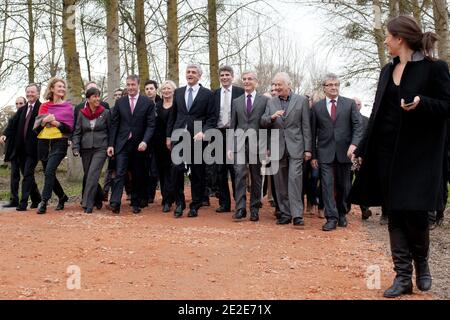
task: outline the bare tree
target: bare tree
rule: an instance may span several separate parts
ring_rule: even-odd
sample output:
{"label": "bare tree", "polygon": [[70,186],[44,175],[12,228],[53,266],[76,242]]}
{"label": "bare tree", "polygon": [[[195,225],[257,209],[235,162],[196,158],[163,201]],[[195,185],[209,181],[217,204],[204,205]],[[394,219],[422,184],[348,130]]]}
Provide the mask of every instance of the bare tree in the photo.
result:
{"label": "bare tree", "polygon": [[433,0],[433,14],[434,20],[435,30],[439,37],[438,48],[438,54],[440,58],[446,61],[450,64],[449,32],[449,28],[448,24],[449,18],[447,0]]}
{"label": "bare tree", "polygon": [[174,81],[178,86],[179,82],[179,53],[178,18],[178,7],[177,0],[167,0],[167,31],[168,45],[167,43],[168,51],[168,78]]}
{"label": "bare tree", "polygon": [[219,65],[218,41],[217,22],[217,5],[216,0],[208,0],[208,34],[209,42],[208,40],[209,50],[209,58],[210,80],[210,85],[211,89],[216,89],[220,86],[218,73]]}
{"label": "bare tree", "polygon": [[107,41],[107,50],[108,72],[108,85],[107,83],[108,91],[108,102],[112,105],[114,100],[113,95],[113,91],[120,86],[120,59],[119,36],[119,27],[118,4],[118,0],[110,0],[106,6],[106,11],[107,29],[106,33]]}
{"label": "bare tree", "polygon": [[[144,0],[135,0],[135,28],[136,45],[139,75],[142,80],[149,79],[149,73],[148,54],[145,33],[144,8]],[[144,91],[144,81],[141,81],[140,87],[141,91]]]}

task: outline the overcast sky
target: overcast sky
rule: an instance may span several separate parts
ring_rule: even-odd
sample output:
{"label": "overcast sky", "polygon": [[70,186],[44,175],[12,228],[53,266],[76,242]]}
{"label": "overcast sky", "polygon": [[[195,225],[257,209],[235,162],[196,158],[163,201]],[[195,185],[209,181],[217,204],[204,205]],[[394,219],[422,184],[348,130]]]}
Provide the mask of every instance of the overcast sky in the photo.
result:
{"label": "overcast sky", "polygon": [[[302,48],[310,48],[320,55],[320,60],[326,64],[328,71],[339,74],[344,64],[350,62],[338,54],[329,54],[329,50],[325,48],[324,40],[325,26],[327,18],[323,13],[319,13],[317,9],[301,7],[294,4],[287,4],[282,1],[269,1],[282,17],[282,21],[278,21],[279,25],[284,28],[286,33]],[[351,86],[341,88],[341,94],[348,97],[352,97],[357,96],[362,98],[364,104],[370,104],[373,96],[373,89],[369,89],[365,84],[360,82],[359,84],[351,83]],[[24,94],[23,88],[8,87],[6,90],[0,91],[0,107],[13,104],[16,97]],[[370,109],[363,109],[364,114],[370,113]],[[107,70],[94,70],[105,74]],[[103,64],[100,68],[105,69],[107,65]]]}

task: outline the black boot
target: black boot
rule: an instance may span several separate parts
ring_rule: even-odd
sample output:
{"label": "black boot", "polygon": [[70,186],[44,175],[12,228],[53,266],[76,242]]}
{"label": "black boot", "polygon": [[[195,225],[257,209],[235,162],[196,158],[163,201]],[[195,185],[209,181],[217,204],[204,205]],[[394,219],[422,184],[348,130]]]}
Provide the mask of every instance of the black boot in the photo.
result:
{"label": "black boot", "polygon": [[67,195],[64,194],[60,199],[59,197],[58,203],[55,209],[56,211],[60,211],[64,209],[64,204],[69,200],[67,196]]}
{"label": "black boot", "polygon": [[47,201],[43,200],[39,203],[37,210],[38,208],[37,213],[40,214],[44,214],[46,213],[47,205]]}
{"label": "black boot", "polygon": [[394,280],[393,285],[384,292],[384,297],[389,298],[394,298],[406,294],[412,294],[412,273],[413,269],[412,264],[412,257],[409,249],[407,235],[405,231],[404,217],[404,215],[400,214],[395,216],[389,216],[389,231],[391,250],[394,265],[394,269],[396,273],[396,277]]}
{"label": "black boot", "polygon": [[432,284],[432,279],[428,263],[429,249],[429,227],[428,223],[429,217],[429,213],[424,212],[422,213],[418,212],[416,213],[412,213],[408,222],[408,238],[411,248],[412,257],[414,261],[417,288],[422,291],[430,291]]}

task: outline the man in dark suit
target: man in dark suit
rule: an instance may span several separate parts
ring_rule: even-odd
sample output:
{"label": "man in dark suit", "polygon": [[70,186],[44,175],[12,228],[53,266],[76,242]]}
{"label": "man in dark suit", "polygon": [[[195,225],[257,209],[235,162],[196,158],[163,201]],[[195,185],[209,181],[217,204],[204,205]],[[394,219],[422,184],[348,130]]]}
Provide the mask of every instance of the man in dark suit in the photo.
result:
{"label": "man in dark suit", "polygon": [[217,128],[221,131],[223,139],[223,160],[221,164],[216,165],[219,184],[219,206],[216,210],[217,213],[230,212],[231,210],[231,200],[228,180],[228,174],[230,175],[232,183],[232,189],[233,199],[235,196],[235,173],[233,164],[227,164],[226,157],[226,130],[230,128],[231,114],[232,101],[245,93],[243,88],[232,85],[234,78],[234,72],[231,66],[222,66],[219,70],[219,78],[222,86],[214,92],[214,102],[217,121]]}
{"label": "man in dark suit", "polygon": [[325,213],[327,221],[322,228],[325,231],[332,231],[336,226],[347,227],[346,215],[350,209],[350,205],[347,200],[351,186],[351,161],[354,152],[362,137],[362,121],[354,100],[339,96],[340,81],[335,74],[327,74],[322,84],[325,92],[326,98],[319,101],[312,109],[313,158],[312,163],[313,168],[321,167],[321,181]]}
{"label": "man in dark suit", "polygon": [[[169,146],[171,143],[171,137],[173,132],[178,129],[186,131],[194,142],[191,149],[191,162],[186,164],[190,169],[190,173],[192,200],[188,217],[198,217],[198,210],[202,204],[203,197],[205,193],[205,164],[202,158],[200,162],[195,161],[194,152],[197,144],[202,151],[204,146],[203,142],[204,134],[208,129],[212,129],[216,127],[217,123],[214,106],[214,96],[212,92],[199,84],[202,74],[201,66],[191,64],[186,67],[186,74],[187,86],[176,89],[174,94],[173,111],[168,121],[167,140]],[[185,208],[184,193],[184,175],[183,164],[174,165],[174,183],[176,207],[174,214],[175,218],[181,217]]]}
{"label": "man in dark suit", "polygon": [[[23,178],[20,202],[16,204],[16,211],[27,211],[28,199],[31,196],[32,203],[30,208],[37,208],[41,198],[34,176],[35,169],[38,163],[37,154],[37,136],[33,128],[34,122],[40,108],[39,94],[40,90],[37,84],[31,83],[26,88],[27,104],[18,110],[13,121],[10,135],[14,141],[10,156],[11,161],[14,162],[14,166],[20,168]],[[20,182],[17,181],[17,188]]]}
{"label": "man in dark suit", "polygon": [[[153,150],[153,146],[149,146],[151,147],[148,151],[149,156],[146,160],[146,169],[144,174],[146,175],[146,185],[147,193],[145,198],[141,200],[141,207],[147,207],[149,203],[154,203],[155,196],[158,183],[158,173],[155,154],[155,150]],[[155,105],[162,101],[161,97],[157,93],[158,87],[158,83],[154,80],[145,80],[144,87],[145,95],[151,99]],[[151,144],[153,145],[153,140]]]}
{"label": "man in dark suit", "polygon": [[141,211],[139,200],[145,197],[145,191],[143,177],[142,173],[145,168],[144,164],[147,150],[155,129],[155,105],[148,97],[139,94],[139,77],[135,75],[129,75],[126,82],[128,95],[117,100],[112,112],[111,129],[109,140],[109,146],[107,152],[109,157],[115,156],[116,162],[116,176],[114,180],[110,202],[110,207],[114,213],[119,213],[125,180],[125,176],[130,165],[132,177],[132,185],[131,204],[133,208],[133,213],[137,214]]}
{"label": "man in dark suit", "polygon": [[4,130],[3,134],[0,138],[0,143],[5,145],[4,162],[10,162],[10,202],[2,206],[4,208],[8,208],[17,207],[19,203],[19,195],[20,173],[20,167],[17,160],[13,158],[15,154],[15,145],[14,141],[15,135],[15,129],[17,125],[17,111],[24,106],[27,102],[24,97],[17,97],[15,103],[16,109],[16,113],[9,118],[6,128]]}
{"label": "man in dark suit", "polygon": [[[258,81],[256,72],[248,71],[243,73],[242,77],[245,93],[233,101],[231,112],[231,116],[230,129],[235,130],[235,137],[234,150],[230,147],[233,146],[232,141],[228,141],[227,148],[227,155],[229,159],[235,159],[235,182],[236,188],[235,192],[236,206],[236,211],[232,218],[237,222],[245,218],[247,214],[246,207],[246,202],[247,176],[249,171],[251,182],[250,211],[250,220],[255,222],[259,220],[259,209],[261,205],[262,186],[261,165],[261,160],[265,158],[266,148],[260,148],[262,143],[259,139],[260,122],[266,108],[269,98],[256,92]],[[228,136],[229,139],[233,137]]]}

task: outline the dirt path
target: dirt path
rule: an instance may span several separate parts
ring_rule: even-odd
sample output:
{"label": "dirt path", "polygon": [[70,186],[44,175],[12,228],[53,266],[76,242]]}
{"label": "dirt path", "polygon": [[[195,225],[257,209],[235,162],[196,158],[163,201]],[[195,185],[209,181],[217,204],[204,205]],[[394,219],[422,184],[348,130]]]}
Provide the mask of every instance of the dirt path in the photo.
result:
{"label": "dirt path", "polygon": [[[81,212],[78,205],[70,204],[62,214],[50,209],[46,215],[37,215],[34,210],[23,213],[0,211],[0,299],[6,299],[374,299],[381,298],[383,290],[391,283],[393,275],[390,257],[386,253],[381,242],[372,240],[362,225],[358,213],[349,214],[349,228],[327,233],[320,230],[324,220],[306,215],[306,227],[297,230],[292,226],[276,226],[271,207],[265,202],[259,223],[231,221],[231,214],[217,214],[214,210],[217,206],[217,199],[212,199],[212,206],[200,209],[198,218],[188,218],[174,219],[172,214],[163,214],[159,205],[154,204],[135,217],[127,206],[118,217],[105,209],[88,216]],[[366,283],[366,270],[371,264],[381,267],[381,290],[368,290]],[[67,290],[67,268],[71,265],[78,265],[81,271],[81,290]],[[417,293],[407,299],[430,299],[433,295]]]}

